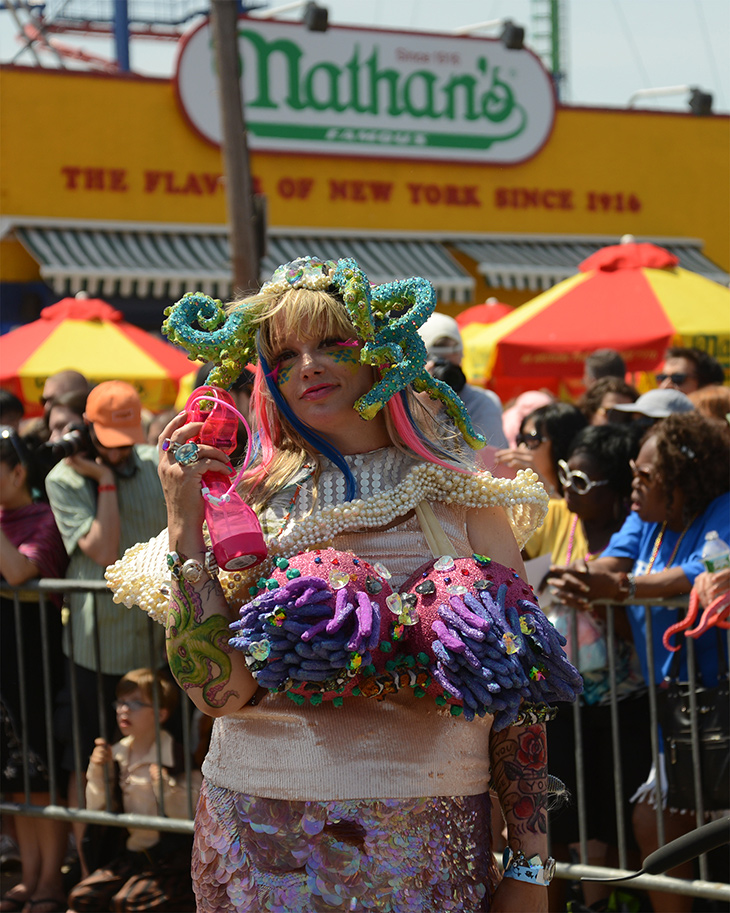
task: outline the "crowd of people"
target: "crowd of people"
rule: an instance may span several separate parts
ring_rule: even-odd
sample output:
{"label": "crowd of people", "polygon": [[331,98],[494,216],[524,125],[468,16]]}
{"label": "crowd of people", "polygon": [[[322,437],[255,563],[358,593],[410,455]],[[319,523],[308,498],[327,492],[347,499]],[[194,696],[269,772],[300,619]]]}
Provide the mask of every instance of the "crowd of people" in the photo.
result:
{"label": "crowd of people", "polygon": [[[649,688],[667,674],[672,656],[661,638],[679,617],[677,608],[652,608],[653,679],[647,664],[646,612],[640,600],[687,595],[695,583],[704,605],[728,587],[728,572],[705,572],[700,555],[708,531],[730,542],[730,395],[720,364],[698,349],[671,348],[656,375],[657,387],[639,395],[618,352],[599,350],[585,360],[585,394],[576,404],[557,401],[548,391],[526,391],[510,403],[467,383],[460,366],[464,348],[456,321],[433,311],[434,293],[422,279],[372,289],[354,263],[305,259],[279,268],[258,294],[233,304],[215,346],[178,311],[168,318],[168,336],[205,361],[196,382],[231,387],[236,408],[251,423],[257,447],[244,472],[247,432],[241,423],[235,450],[213,446],[184,412],[146,414],[135,388],[117,379],[93,386],[74,369],[47,378],[41,418],[27,420],[18,398],[0,390],[0,573],[2,577],[1,792],[12,801],[48,806],[52,781],[69,807],[187,818],[190,798],[197,807],[194,838],[140,827],[108,828],[19,815],[3,821],[3,846],[17,845],[21,875],[0,900],[0,911],[109,910],[289,911],[332,910],[565,910],[564,890],[549,885],[554,861],[574,861],[580,846],[576,738],[590,779],[586,793],[588,864],[616,866],[619,840],[613,770],[621,768],[624,839],[636,863],[659,845],[654,802],[667,773],[652,764]],[[270,557],[256,568],[219,567],[200,485],[212,473],[232,480],[260,522]],[[695,640],[702,684],[710,688],[722,674],[714,629]],[[194,757],[182,752],[181,693],[196,706]],[[42,599],[22,587],[37,578],[62,578],[80,585]],[[666,839],[693,829],[692,809],[665,809]],[[691,899],[651,891],[653,911],[691,910]],[[548,771],[567,786],[568,804],[549,810]],[[584,887],[585,903],[605,903],[609,887]],[[612,701],[624,738],[614,759]],[[114,592],[85,590],[83,584],[107,579]],[[566,659],[546,661],[559,653],[554,631],[565,637]]]}

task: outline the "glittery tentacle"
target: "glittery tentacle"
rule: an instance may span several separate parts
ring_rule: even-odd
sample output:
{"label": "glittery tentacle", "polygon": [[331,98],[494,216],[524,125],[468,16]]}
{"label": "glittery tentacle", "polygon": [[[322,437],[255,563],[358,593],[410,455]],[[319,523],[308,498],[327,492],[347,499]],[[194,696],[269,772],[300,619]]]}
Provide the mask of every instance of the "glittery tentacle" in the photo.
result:
{"label": "glittery tentacle", "polygon": [[338,261],[337,267],[332,275],[332,283],[338,290],[344,302],[351,320],[361,341],[368,342],[374,338],[375,331],[372,308],[371,287],[367,278],[354,259],[345,258]]}
{"label": "glittery tentacle", "polygon": [[[429,397],[441,401],[471,448],[478,449],[484,445],[485,439],[474,429],[466,407],[450,386],[432,377],[426,369],[427,350],[418,330],[433,312],[436,304],[435,290],[427,280],[415,277],[378,286],[372,290],[372,304],[368,303],[368,318],[371,312],[376,315],[376,331],[373,337],[363,337],[366,343],[361,352],[361,362],[378,367],[382,376],[372,389],[355,403],[355,407],[365,420],[373,418],[394,395],[411,385],[418,391],[428,392]],[[351,319],[356,322],[363,307],[347,304]],[[411,304],[398,318],[392,318],[390,313],[404,310],[407,304]]]}
{"label": "glittery tentacle", "polygon": [[[244,306],[227,314],[221,301],[199,292],[185,294],[175,305],[164,311],[166,318],[162,326],[162,333],[173,343],[185,348],[192,360],[202,359],[215,362],[217,366],[208,376],[208,383],[225,388],[229,387],[248,363],[255,359],[256,355],[252,329],[249,324],[249,314]],[[196,322],[202,329],[195,329]]]}

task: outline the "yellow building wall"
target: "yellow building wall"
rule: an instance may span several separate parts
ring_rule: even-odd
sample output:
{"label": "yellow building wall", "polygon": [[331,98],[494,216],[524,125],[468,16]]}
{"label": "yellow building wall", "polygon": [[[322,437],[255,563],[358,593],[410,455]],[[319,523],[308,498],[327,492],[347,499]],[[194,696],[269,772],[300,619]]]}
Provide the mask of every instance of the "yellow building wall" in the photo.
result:
{"label": "yellow building wall", "polygon": [[[270,226],[435,233],[520,233],[677,236],[703,238],[705,254],[727,271],[730,267],[730,134],[727,117],[631,111],[563,108],[557,112],[553,133],[543,149],[528,162],[510,167],[278,154],[252,152],[251,166],[258,191],[267,195]],[[0,209],[4,215],[46,218],[219,224],[225,221],[225,199],[220,152],[193,131],[178,108],[173,82],[11,67],[0,67]],[[3,252],[0,280],[11,281],[5,264],[15,276],[28,269],[28,262]],[[515,305],[533,295],[522,291],[508,300]],[[482,282],[477,290],[476,301],[488,290]]]}

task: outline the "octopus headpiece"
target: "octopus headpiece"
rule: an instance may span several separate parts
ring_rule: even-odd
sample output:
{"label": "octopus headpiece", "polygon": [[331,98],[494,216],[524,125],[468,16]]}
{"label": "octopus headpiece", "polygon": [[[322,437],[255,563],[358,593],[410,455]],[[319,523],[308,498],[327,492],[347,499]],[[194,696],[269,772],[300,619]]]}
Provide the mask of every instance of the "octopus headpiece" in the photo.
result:
{"label": "octopus headpiece", "polygon": [[[484,445],[485,439],[474,429],[465,406],[449,385],[432,377],[426,369],[427,351],[418,331],[435,309],[436,296],[432,286],[425,278],[415,277],[373,287],[354,259],[324,260],[306,256],[279,266],[261,289],[261,294],[282,294],[294,289],[333,291],[341,298],[362,345],[360,361],[378,369],[380,377],[371,390],[355,403],[355,408],[364,419],[372,419],[392,397],[409,386],[441,402],[470,446],[477,449]],[[188,294],[166,311],[162,331],[170,341],[184,347],[192,357],[214,361],[217,365],[209,377],[209,383],[225,387],[230,385],[246,364],[256,360],[255,327],[253,323],[251,306],[241,306],[227,313],[221,302],[198,292]]]}

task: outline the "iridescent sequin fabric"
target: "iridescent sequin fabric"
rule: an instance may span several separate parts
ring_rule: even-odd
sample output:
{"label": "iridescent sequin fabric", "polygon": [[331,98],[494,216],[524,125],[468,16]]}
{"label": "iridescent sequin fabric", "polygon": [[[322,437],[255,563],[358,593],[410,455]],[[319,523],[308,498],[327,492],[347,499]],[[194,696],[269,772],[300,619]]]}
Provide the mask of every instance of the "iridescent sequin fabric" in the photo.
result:
{"label": "iridescent sequin fabric", "polygon": [[457,798],[432,798],[311,802],[258,798],[205,783],[198,808],[192,869],[199,913],[332,913],[336,911],[369,911],[387,913],[486,912],[498,877],[490,850],[490,800],[488,794]]}

